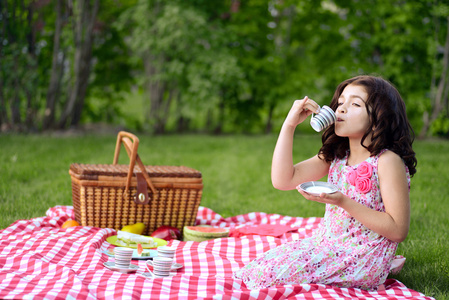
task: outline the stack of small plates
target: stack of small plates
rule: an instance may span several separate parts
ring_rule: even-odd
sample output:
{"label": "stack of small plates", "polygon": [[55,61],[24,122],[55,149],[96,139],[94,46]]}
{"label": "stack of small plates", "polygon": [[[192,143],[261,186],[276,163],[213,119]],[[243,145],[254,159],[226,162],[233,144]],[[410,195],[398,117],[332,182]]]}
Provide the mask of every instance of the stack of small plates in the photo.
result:
{"label": "stack of small plates", "polygon": [[175,254],[176,250],[176,248],[167,246],[162,246],[157,248],[158,257],[164,257],[174,259]]}

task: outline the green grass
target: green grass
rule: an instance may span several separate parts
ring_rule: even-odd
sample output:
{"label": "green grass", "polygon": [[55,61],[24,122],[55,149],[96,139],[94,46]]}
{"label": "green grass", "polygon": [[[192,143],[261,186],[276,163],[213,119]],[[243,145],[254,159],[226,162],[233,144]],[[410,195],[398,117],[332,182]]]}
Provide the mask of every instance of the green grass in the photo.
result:
{"label": "green grass", "polygon": [[[277,136],[273,135],[259,136],[230,135],[224,136],[186,135],[160,136],[156,137],[141,135],[139,153],[144,163],[150,165],[184,165],[200,170],[203,176],[204,188],[201,205],[208,207],[225,217],[256,211],[302,217],[323,216],[324,205],[307,201],[295,191],[278,191],[272,187],[270,179],[271,158]],[[18,219],[27,219],[44,216],[47,209],[56,205],[72,205],[69,170],[70,163],[112,163],[116,135],[0,135],[0,228],[5,228]],[[449,142],[439,140],[415,141],[415,149],[418,159],[418,172],[412,180],[411,200],[412,204],[411,226],[409,236],[399,247],[398,253],[408,258],[404,268],[396,278],[411,288],[439,299],[449,299],[449,243],[446,237],[449,230],[449,220],[447,216],[449,209],[449,171],[446,166],[449,161]],[[297,161],[307,158],[315,154],[320,145],[319,135],[298,135],[295,140],[294,156]],[[126,152],[122,149],[120,163],[127,163]]]}

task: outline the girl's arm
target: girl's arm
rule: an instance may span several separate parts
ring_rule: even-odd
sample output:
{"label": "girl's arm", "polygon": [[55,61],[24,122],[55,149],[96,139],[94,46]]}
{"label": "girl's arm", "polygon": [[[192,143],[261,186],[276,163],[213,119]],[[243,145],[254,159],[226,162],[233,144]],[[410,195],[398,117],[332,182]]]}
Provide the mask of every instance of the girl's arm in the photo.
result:
{"label": "girl's arm", "polygon": [[297,126],[301,123],[311,114],[319,111],[319,106],[312,100],[306,97],[304,99],[295,101],[282,126],[273,155],[271,173],[272,183],[275,188],[282,190],[292,190],[299,184],[306,181],[317,180],[321,178],[327,174],[330,165],[321,160],[316,156],[294,165],[292,156],[294,132]]}
{"label": "girl's arm", "polygon": [[338,205],[344,209],[352,216],[373,231],[395,242],[402,242],[408,234],[410,221],[410,210],[409,191],[406,173],[405,166],[401,158],[396,154],[390,151],[387,151],[379,157],[378,170],[380,186],[380,190],[385,208],[385,212],[379,212],[369,208],[353,200],[339,192],[332,194],[323,194],[319,197],[314,197],[300,191],[307,199],[325,203],[329,203]]}

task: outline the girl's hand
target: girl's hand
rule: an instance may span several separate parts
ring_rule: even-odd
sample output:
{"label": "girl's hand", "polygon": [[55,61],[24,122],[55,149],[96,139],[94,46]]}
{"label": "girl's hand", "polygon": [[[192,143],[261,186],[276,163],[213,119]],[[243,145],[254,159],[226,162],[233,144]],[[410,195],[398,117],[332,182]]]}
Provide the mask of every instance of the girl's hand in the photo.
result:
{"label": "girl's hand", "polygon": [[316,102],[310,99],[306,96],[303,100],[295,100],[284,122],[284,124],[288,125],[294,128],[304,121],[307,117],[313,113],[319,113],[320,107]]}
{"label": "girl's hand", "polygon": [[297,188],[298,192],[302,194],[307,200],[313,201],[321,203],[337,205],[337,206],[341,206],[347,196],[343,195],[342,193],[338,191],[334,193],[330,194],[325,193],[321,193],[320,196],[315,196],[308,193],[299,188],[299,185]]}

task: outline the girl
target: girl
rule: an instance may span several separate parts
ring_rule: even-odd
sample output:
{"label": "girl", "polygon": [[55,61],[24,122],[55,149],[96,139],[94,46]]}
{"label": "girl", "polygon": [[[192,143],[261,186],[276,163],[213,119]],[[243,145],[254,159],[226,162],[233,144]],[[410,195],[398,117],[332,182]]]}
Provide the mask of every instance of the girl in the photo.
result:
{"label": "girl", "polygon": [[[410,219],[410,205],[409,198],[410,178],[416,171],[416,157],[412,149],[413,131],[406,117],[405,105],[398,91],[388,82],[382,78],[370,76],[359,76],[342,82],[338,87],[329,106],[336,112],[337,121],[323,132],[322,146],[317,155],[294,165],[292,157],[293,140],[295,128],[314,112],[318,113],[320,108],[317,103],[307,97],[295,101],[283,124],[274,152],[272,163],[272,182],[274,187],[281,190],[297,189],[306,199],[327,204],[325,214],[320,224],[310,237],[281,245],[268,251],[235,273],[235,277],[243,280],[249,289],[255,289],[284,284],[316,283],[370,290],[375,290],[384,283],[389,272],[399,242],[403,241],[408,234]],[[318,180],[328,174],[328,182],[338,187],[339,192],[314,196],[299,189],[298,185],[304,182]]]}

